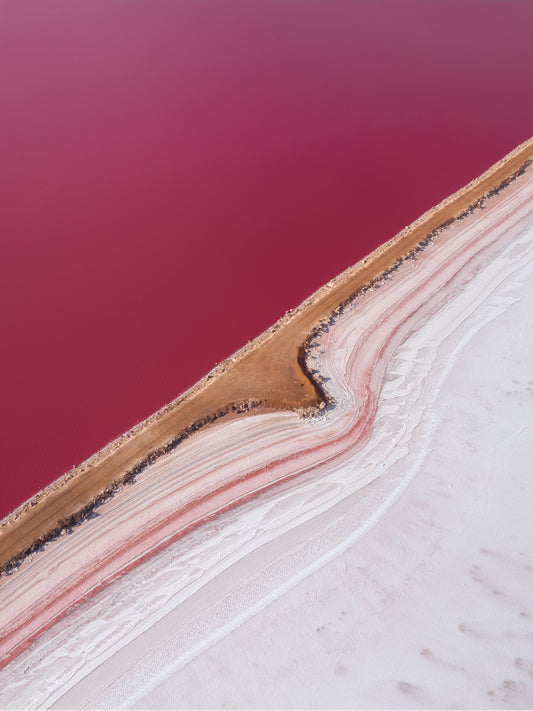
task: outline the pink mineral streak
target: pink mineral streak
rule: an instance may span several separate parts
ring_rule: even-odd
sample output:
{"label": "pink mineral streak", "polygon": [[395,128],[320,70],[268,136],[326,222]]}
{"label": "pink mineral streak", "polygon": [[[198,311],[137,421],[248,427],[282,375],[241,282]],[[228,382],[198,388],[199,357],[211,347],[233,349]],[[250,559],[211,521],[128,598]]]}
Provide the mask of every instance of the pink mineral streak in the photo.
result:
{"label": "pink mineral streak", "polygon": [[[323,387],[324,403],[315,410],[237,415],[207,426],[149,465],[132,485],[125,486],[96,510],[96,515],[24,559],[17,571],[0,579],[0,623],[5,703],[32,706],[149,707],[167,704],[215,706],[234,688],[231,706],[309,705],[313,674],[328,664],[339,673],[318,693],[319,706],[446,706],[453,701],[474,705],[495,697],[503,706],[530,704],[533,698],[527,655],[532,545],[524,502],[531,499],[531,477],[525,476],[524,437],[531,426],[510,410],[508,445],[517,449],[506,472],[496,443],[484,438],[475,421],[463,428],[470,403],[498,423],[499,393],[500,364],[480,337],[532,345],[523,319],[525,298],[530,292],[533,246],[533,171],[530,165],[510,183],[431,236],[334,311],[307,345],[306,362]],[[254,693],[245,672],[241,687],[234,686],[257,639],[270,652]],[[227,684],[222,673],[203,691],[193,679],[209,667],[211,655],[232,660],[227,645],[236,644]],[[469,468],[461,468],[471,438],[483,444]],[[523,392],[507,362],[501,363],[505,386]],[[476,366],[486,379],[480,392],[461,377],[464,367],[476,383]],[[458,459],[452,460],[440,438],[451,428]],[[500,652],[486,653],[471,640],[497,639]],[[288,685],[281,679],[301,659],[303,672]],[[475,498],[493,487],[503,506],[491,497],[479,509]],[[512,677],[499,679],[509,654],[515,659]],[[523,378],[525,351],[516,350],[514,368]],[[395,659],[388,658],[386,628],[392,630]],[[345,658],[367,670],[363,679],[346,665]],[[501,546],[495,552],[492,530],[502,529]],[[497,618],[498,629],[508,627],[507,642],[489,623]],[[400,641],[404,637],[423,647],[403,649]],[[475,619],[456,618],[479,605]],[[473,654],[471,677],[463,657]],[[385,647],[371,644],[372,629]],[[370,662],[358,639],[367,639]],[[405,667],[414,676],[393,678]],[[381,687],[377,666],[386,666]],[[438,620],[453,617],[449,630]],[[281,645],[268,635],[272,624]],[[271,679],[279,679],[280,689],[270,689]],[[309,606],[307,624],[299,612]],[[91,686],[98,673],[106,680]]]}

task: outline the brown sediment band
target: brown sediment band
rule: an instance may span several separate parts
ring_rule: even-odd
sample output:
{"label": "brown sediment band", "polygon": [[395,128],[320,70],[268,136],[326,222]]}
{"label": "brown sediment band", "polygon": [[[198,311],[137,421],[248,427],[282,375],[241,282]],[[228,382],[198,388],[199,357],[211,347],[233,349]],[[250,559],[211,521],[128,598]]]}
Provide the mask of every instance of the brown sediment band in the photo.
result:
{"label": "brown sediment band", "polygon": [[175,447],[192,433],[223,416],[277,409],[310,411],[328,400],[325,392],[306,365],[306,353],[317,333],[328,325],[335,312],[361,292],[389,276],[402,261],[414,258],[443,229],[476,209],[483,209],[486,200],[524,173],[533,160],[533,139],[530,139],[467,186],[425,214],[395,237],[324,286],[297,308],[289,312],[274,326],[217,367],[189,391],[113,442],[91,458],[66,474],[9,515],[0,525],[0,570],[10,571],[22,557],[36,550],[62,530],[76,524],[95,513],[96,507],[133,479],[146,466]]}

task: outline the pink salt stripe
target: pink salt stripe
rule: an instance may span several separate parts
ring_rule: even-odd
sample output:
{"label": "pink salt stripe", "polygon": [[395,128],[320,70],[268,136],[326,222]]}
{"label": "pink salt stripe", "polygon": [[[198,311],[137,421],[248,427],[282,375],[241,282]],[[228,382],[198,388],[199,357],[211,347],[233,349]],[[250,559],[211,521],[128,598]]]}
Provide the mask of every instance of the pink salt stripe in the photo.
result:
{"label": "pink salt stripe", "polygon": [[[69,610],[97,593],[114,580],[172,542],[176,541],[212,517],[252,499],[270,487],[310,472],[318,474],[325,465],[330,466],[360,449],[368,442],[377,411],[385,369],[397,347],[441,305],[449,299],[459,284],[491,259],[492,255],[512,238],[512,230],[502,235],[499,230],[510,216],[505,212],[496,219],[487,219],[487,227],[478,230],[477,237],[462,245],[459,232],[458,241],[448,260],[440,264],[447,242],[433,246],[421,254],[417,268],[419,279],[418,286],[396,300],[396,306],[385,310],[363,330],[348,358],[345,384],[350,390],[355,409],[341,412],[330,428],[329,438],[316,441],[312,432],[306,433],[302,427],[302,446],[300,450],[265,464],[242,476],[197,493],[191,501],[167,514],[160,504],[152,507],[152,523],[135,535],[125,530],[122,542],[92,560],[92,564],[80,573],[76,580],[50,581],[49,595],[42,596],[39,602],[4,622],[0,645],[0,668],[4,667],[25,649],[40,635],[67,614]],[[365,296],[349,316],[356,321],[369,305],[384,304],[386,293],[400,297],[401,286],[410,284],[411,278],[407,264],[391,282],[384,284],[379,292]],[[321,343],[325,351],[322,359],[327,362],[335,342],[335,328],[322,336]],[[424,269],[430,272],[424,282],[421,275]],[[29,565],[39,565],[39,554]],[[101,538],[98,542],[99,550],[106,543]]]}

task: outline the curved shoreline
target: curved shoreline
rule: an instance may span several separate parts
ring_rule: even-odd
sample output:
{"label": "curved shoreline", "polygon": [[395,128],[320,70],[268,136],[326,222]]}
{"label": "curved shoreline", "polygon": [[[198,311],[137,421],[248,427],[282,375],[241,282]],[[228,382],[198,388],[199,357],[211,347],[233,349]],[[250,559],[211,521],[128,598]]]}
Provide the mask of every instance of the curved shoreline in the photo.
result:
{"label": "curved shoreline", "polygon": [[90,517],[98,505],[110,497],[149,464],[175,447],[194,432],[226,415],[277,410],[292,410],[311,413],[324,402],[324,393],[310,370],[305,367],[305,356],[314,337],[326,328],[338,309],[360,292],[370,289],[396,269],[399,263],[413,258],[432,241],[432,236],[473,211],[484,208],[486,199],[499,192],[524,172],[533,160],[533,139],[529,139],[481,176],[425,214],[384,245],[328,283],[259,337],[219,365],[190,390],[113,442],[89,459],[60,478],[17,509],[0,523],[0,571],[9,572],[27,555],[59,535],[61,531]]}
{"label": "curved shoreline", "polygon": [[[433,248],[431,234],[404,256],[400,267],[389,267],[379,282],[365,285],[356,297],[342,303],[307,336],[302,364],[319,384],[328,403],[316,409],[297,412],[255,408],[260,417],[228,416],[190,438],[184,436],[179,449],[158,458],[154,453],[135,486],[125,488],[115,499],[107,500],[92,521],[91,516],[71,535],[60,535],[40,552],[25,559],[16,575],[1,578],[3,612],[0,627],[0,667],[8,664],[66,615],[91,599],[90,609],[102,589],[180,540],[176,547],[186,551],[192,535],[205,541],[205,526],[221,524],[224,512],[238,512],[270,490],[274,498],[290,484],[299,496],[311,480],[328,502],[332,487],[323,484],[322,476],[332,469],[334,494],[339,491],[335,476],[336,469],[348,466],[346,479],[339,490],[353,484],[360,488],[381,477],[389,452],[396,462],[396,445],[406,429],[399,414],[402,409],[410,412],[418,397],[416,387],[412,392],[411,407],[405,403],[404,371],[432,370],[433,352],[449,331],[468,318],[479,279],[488,289],[513,267],[525,248],[530,259],[532,171],[528,171],[487,205],[486,213],[477,211],[462,222],[455,221],[435,237]],[[376,440],[372,435],[377,409],[383,391],[386,404],[381,420],[384,427]],[[209,563],[184,567],[184,582],[211,567]],[[405,343],[403,362],[386,378],[387,369]],[[275,505],[271,514],[285,520],[285,506],[277,513]],[[348,462],[365,452],[355,470]],[[262,514],[255,524],[263,531]],[[237,546],[241,546],[241,536],[234,536]]]}

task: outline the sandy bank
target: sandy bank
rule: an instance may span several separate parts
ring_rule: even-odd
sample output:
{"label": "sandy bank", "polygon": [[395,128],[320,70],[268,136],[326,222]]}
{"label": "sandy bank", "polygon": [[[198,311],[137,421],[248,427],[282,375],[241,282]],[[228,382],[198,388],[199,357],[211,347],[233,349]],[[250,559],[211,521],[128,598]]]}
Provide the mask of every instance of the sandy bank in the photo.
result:
{"label": "sandy bank", "polygon": [[88,460],[63,476],[7,517],[0,526],[0,567],[5,567],[30,551],[37,550],[44,541],[87,517],[97,504],[107,498],[110,491],[123,483],[200,427],[233,413],[256,411],[297,410],[316,407],[320,403],[316,385],[302,369],[301,351],[309,334],[342,303],[388,270],[437,230],[443,229],[464,213],[476,209],[483,209],[486,196],[505,187],[522,173],[533,157],[533,139],[518,148],[480,177],[433,209],[363,260],[330,282],[258,338],[221,364],[189,391],[112,443]]}

